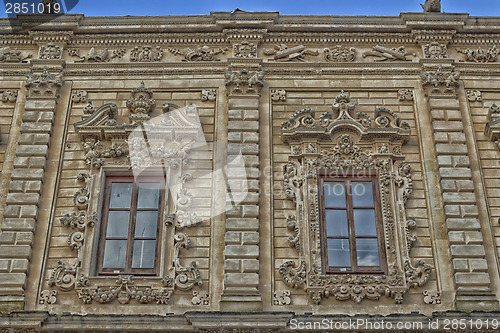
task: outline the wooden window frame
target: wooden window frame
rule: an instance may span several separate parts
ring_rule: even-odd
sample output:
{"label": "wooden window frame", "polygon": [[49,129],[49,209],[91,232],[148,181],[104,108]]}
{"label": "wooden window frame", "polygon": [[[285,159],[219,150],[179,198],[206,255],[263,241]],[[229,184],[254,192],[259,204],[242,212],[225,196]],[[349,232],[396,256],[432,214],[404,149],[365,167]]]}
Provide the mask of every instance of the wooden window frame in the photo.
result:
{"label": "wooden window frame", "polygon": [[[339,176],[319,175],[319,182],[320,219],[321,249],[322,264],[324,273],[331,274],[331,273],[340,274],[387,274],[387,268],[382,219],[381,208],[380,194],[377,175],[369,175],[365,176],[351,175]],[[373,195],[379,255],[380,266],[373,267],[357,265],[356,238],[375,238],[372,236],[356,236],[354,233],[354,221],[353,214],[352,193],[347,192],[347,184],[357,181],[371,181],[373,188]],[[339,182],[343,183],[346,195],[346,205],[348,228],[348,236],[350,251],[351,267],[332,267],[328,265],[328,251],[326,229],[326,210],[324,194],[324,182]],[[345,237],[331,237],[334,238],[345,239]]]}
{"label": "wooden window frame", "polygon": [[[110,175],[105,177],[104,196],[102,210],[102,220],[99,237],[97,255],[97,268],[96,270],[98,275],[119,275],[123,274],[132,275],[155,276],[157,274],[159,263],[159,252],[161,248],[160,240],[162,239],[161,234],[162,230],[160,222],[163,214],[163,210],[165,193],[165,179],[158,176],[142,176],[136,180],[133,176],[116,176]],[[137,209],[138,195],[139,186],[136,185],[139,183],[152,183],[155,179],[160,185],[160,190],[156,236],[155,256],[153,268],[132,268],[133,248],[137,212],[142,210],[146,211],[152,209]],[[129,228],[127,238],[127,246],[125,264],[125,268],[121,269],[113,268],[103,268],[104,251],[106,239],[106,234],[108,222],[108,214],[110,209],[111,183],[133,183],[131,202],[130,209],[121,209],[123,210],[130,210],[129,222]],[[120,209],[112,209],[118,211]]]}

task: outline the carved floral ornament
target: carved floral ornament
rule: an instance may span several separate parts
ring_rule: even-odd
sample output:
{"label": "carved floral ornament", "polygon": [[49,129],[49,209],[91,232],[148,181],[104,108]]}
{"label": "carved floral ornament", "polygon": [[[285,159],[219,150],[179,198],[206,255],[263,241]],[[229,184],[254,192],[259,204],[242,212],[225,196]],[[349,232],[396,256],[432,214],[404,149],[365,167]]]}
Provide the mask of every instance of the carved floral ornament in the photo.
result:
{"label": "carved floral ornament", "polygon": [[62,73],[56,74],[52,74],[48,72],[46,68],[44,68],[42,73],[26,73],[27,80],[25,85],[28,90],[28,97],[57,97],[57,93],[63,82],[62,79]]}
{"label": "carved floral ornament", "polygon": [[456,89],[460,86],[459,78],[460,80],[460,72],[452,70],[444,72],[441,65],[435,72],[431,72],[421,71],[421,78],[423,87],[427,89],[426,93],[431,95],[436,94],[455,94],[457,93]]}
{"label": "carved floral ornament", "polygon": [[[292,288],[303,288],[314,303],[318,304],[325,298],[332,297],[339,301],[352,300],[358,303],[365,299],[379,300],[382,296],[393,298],[399,305],[408,289],[425,285],[432,271],[431,266],[421,261],[413,261],[410,257],[410,250],[417,237],[410,231],[416,227],[415,221],[407,216],[405,206],[413,190],[411,167],[404,161],[405,157],[401,152],[401,146],[405,144],[410,135],[410,127],[393,112],[384,108],[377,108],[374,113],[374,119],[364,112],[355,112],[355,104],[351,102],[349,96],[343,92],[336,99],[331,111],[318,115],[311,109],[300,110],[283,123],[281,128],[283,141],[291,146],[292,153],[284,169],[284,184],[287,198],[295,203],[296,211],[290,214],[287,224],[292,234],[289,238],[290,246],[297,250],[299,258],[284,262],[279,269],[283,282]],[[321,170],[340,174],[365,173],[378,174],[381,197],[383,236],[387,257],[387,272],[383,274],[326,274],[321,259],[321,242],[319,222],[318,177]]]}
{"label": "carved floral ornament", "polygon": [[[203,283],[195,260],[184,264],[180,253],[189,250],[191,243],[188,235],[182,232],[184,228],[197,226],[202,220],[191,208],[193,197],[185,186],[193,177],[184,170],[190,149],[202,133],[196,109],[193,105],[178,110],[170,110],[168,102],[163,108],[164,115],[156,117],[148,121],[131,118],[129,124],[119,124],[115,118],[118,108],[117,104],[107,104],[95,109],[90,102],[80,121],[74,124],[75,131],[80,137],[85,153],[84,159],[89,166],[91,173],[82,173],[76,178],[86,184],[75,193],[73,200],[76,211],[69,212],[60,219],[61,223],[69,229],[68,246],[78,254],[72,263],[60,261],[52,271],[48,280],[48,285],[62,292],[75,291],[78,297],[86,304],[94,302],[107,303],[115,301],[123,305],[133,301],[140,303],[167,304],[174,290],[189,291]],[[96,186],[100,173],[92,175],[94,169],[119,161],[139,170],[150,167],[156,167],[162,162],[170,178],[169,188],[174,196],[172,202],[165,202],[163,221],[175,247],[169,253],[168,266],[162,276],[147,279],[125,275],[116,277],[116,281],[111,285],[100,278],[89,276],[89,272],[82,268],[82,263],[91,260],[85,250],[93,244],[83,247],[84,243],[98,241],[94,226],[100,223],[100,208],[94,193],[98,192]],[[133,115],[149,116],[154,107],[153,92],[143,85],[133,90],[127,105]],[[57,294],[45,289],[40,296],[40,304],[52,304],[56,302]],[[192,301],[199,305],[208,305],[208,296],[201,292],[193,296]]]}

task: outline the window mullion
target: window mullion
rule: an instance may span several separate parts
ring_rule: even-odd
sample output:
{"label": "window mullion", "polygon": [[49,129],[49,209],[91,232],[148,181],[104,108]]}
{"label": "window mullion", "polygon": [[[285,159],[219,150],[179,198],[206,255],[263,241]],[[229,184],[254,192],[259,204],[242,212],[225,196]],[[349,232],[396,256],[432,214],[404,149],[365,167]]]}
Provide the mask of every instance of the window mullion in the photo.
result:
{"label": "window mullion", "polygon": [[348,226],[349,241],[351,252],[350,250],[351,260],[351,267],[352,271],[357,271],[357,264],[355,235],[354,224],[353,209],[351,181],[347,179],[345,183],[346,199],[346,206],[347,210]]}
{"label": "window mullion", "polygon": [[132,183],[133,185],[131,203],[130,208],[129,229],[127,246],[126,265],[126,273],[132,273],[132,264],[133,248],[136,218],[137,213],[137,209],[138,189],[137,182],[133,181]]}

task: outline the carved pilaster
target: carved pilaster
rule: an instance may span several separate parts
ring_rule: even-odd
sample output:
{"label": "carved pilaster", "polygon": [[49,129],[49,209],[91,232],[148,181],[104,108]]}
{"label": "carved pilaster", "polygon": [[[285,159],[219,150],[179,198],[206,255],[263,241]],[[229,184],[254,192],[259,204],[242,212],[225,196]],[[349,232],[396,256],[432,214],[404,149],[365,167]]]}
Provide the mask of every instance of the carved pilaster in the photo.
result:
{"label": "carved pilaster", "polygon": [[245,174],[235,174],[229,171],[227,176],[229,188],[238,190],[226,193],[226,220],[225,243],[224,287],[221,303],[221,309],[229,311],[258,310],[262,308],[259,281],[259,188],[260,173],[259,168],[259,93],[264,84],[263,79],[264,74],[260,69],[259,61],[242,61],[234,60],[226,74],[226,86],[228,90],[228,169],[239,163],[245,166]]}
{"label": "carved pilaster", "polygon": [[[463,119],[463,115],[458,97],[458,90],[462,88],[459,81],[460,73],[450,69],[444,70],[440,67],[434,72],[422,72],[421,78],[429,103],[435,149],[437,156],[432,158],[436,160],[441,188],[442,205],[444,209],[444,217],[447,230],[455,284],[457,292],[455,301],[459,310],[464,311],[471,311],[475,309],[498,309],[498,303],[492,293],[490,276],[484,267],[490,267],[484,243],[484,239],[483,222],[481,196],[477,195],[474,165],[471,160],[476,153],[468,147],[467,142],[474,140],[473,135],[467,127],[467,120]],[[437,302],[436,296],[428,292],[425,299],[426,303]]]}

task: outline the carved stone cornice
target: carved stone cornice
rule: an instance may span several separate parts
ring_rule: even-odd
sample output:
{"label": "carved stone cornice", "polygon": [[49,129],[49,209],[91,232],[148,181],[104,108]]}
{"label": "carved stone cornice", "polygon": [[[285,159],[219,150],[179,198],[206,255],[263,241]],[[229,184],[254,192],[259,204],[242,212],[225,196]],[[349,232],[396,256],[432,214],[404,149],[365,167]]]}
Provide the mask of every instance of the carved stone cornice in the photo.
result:
{"label": "carved stone cornice", "polygon": [[267,29],[260,29],[224,29],[222,33],[227,41],[231,42],[236,41],[245,41],[243,40],[251,41],[255,43],[259,43],[263,41],[267,33]]}
{"label": "carved stone cornice", "polygon": [[66,45],[70,42],[74,35],[73,31],[64,30],[62,31],[50,30],[46,30],[34,31],[32,30],[28,32],[30,37],[34,43],[40,46],[44,44],[50,43]]}
{"label": "carved stone cornice", "polygon": [[421,29],[414,29],[410,32],[414,39],[414,42],[420,44],[425,44],[429,43],[436,42],[442,43],[446,45],[450,43],[453,39],[456,34],[456,30],[443,30]]}
{"label": "carved stone cornice", "polygon": [[495,142],[500,150],[500,107],[495,104],[490,106],[488,113],[488,120],[490,120],[486,125],[484,133],[488,137],[490,141]]}

